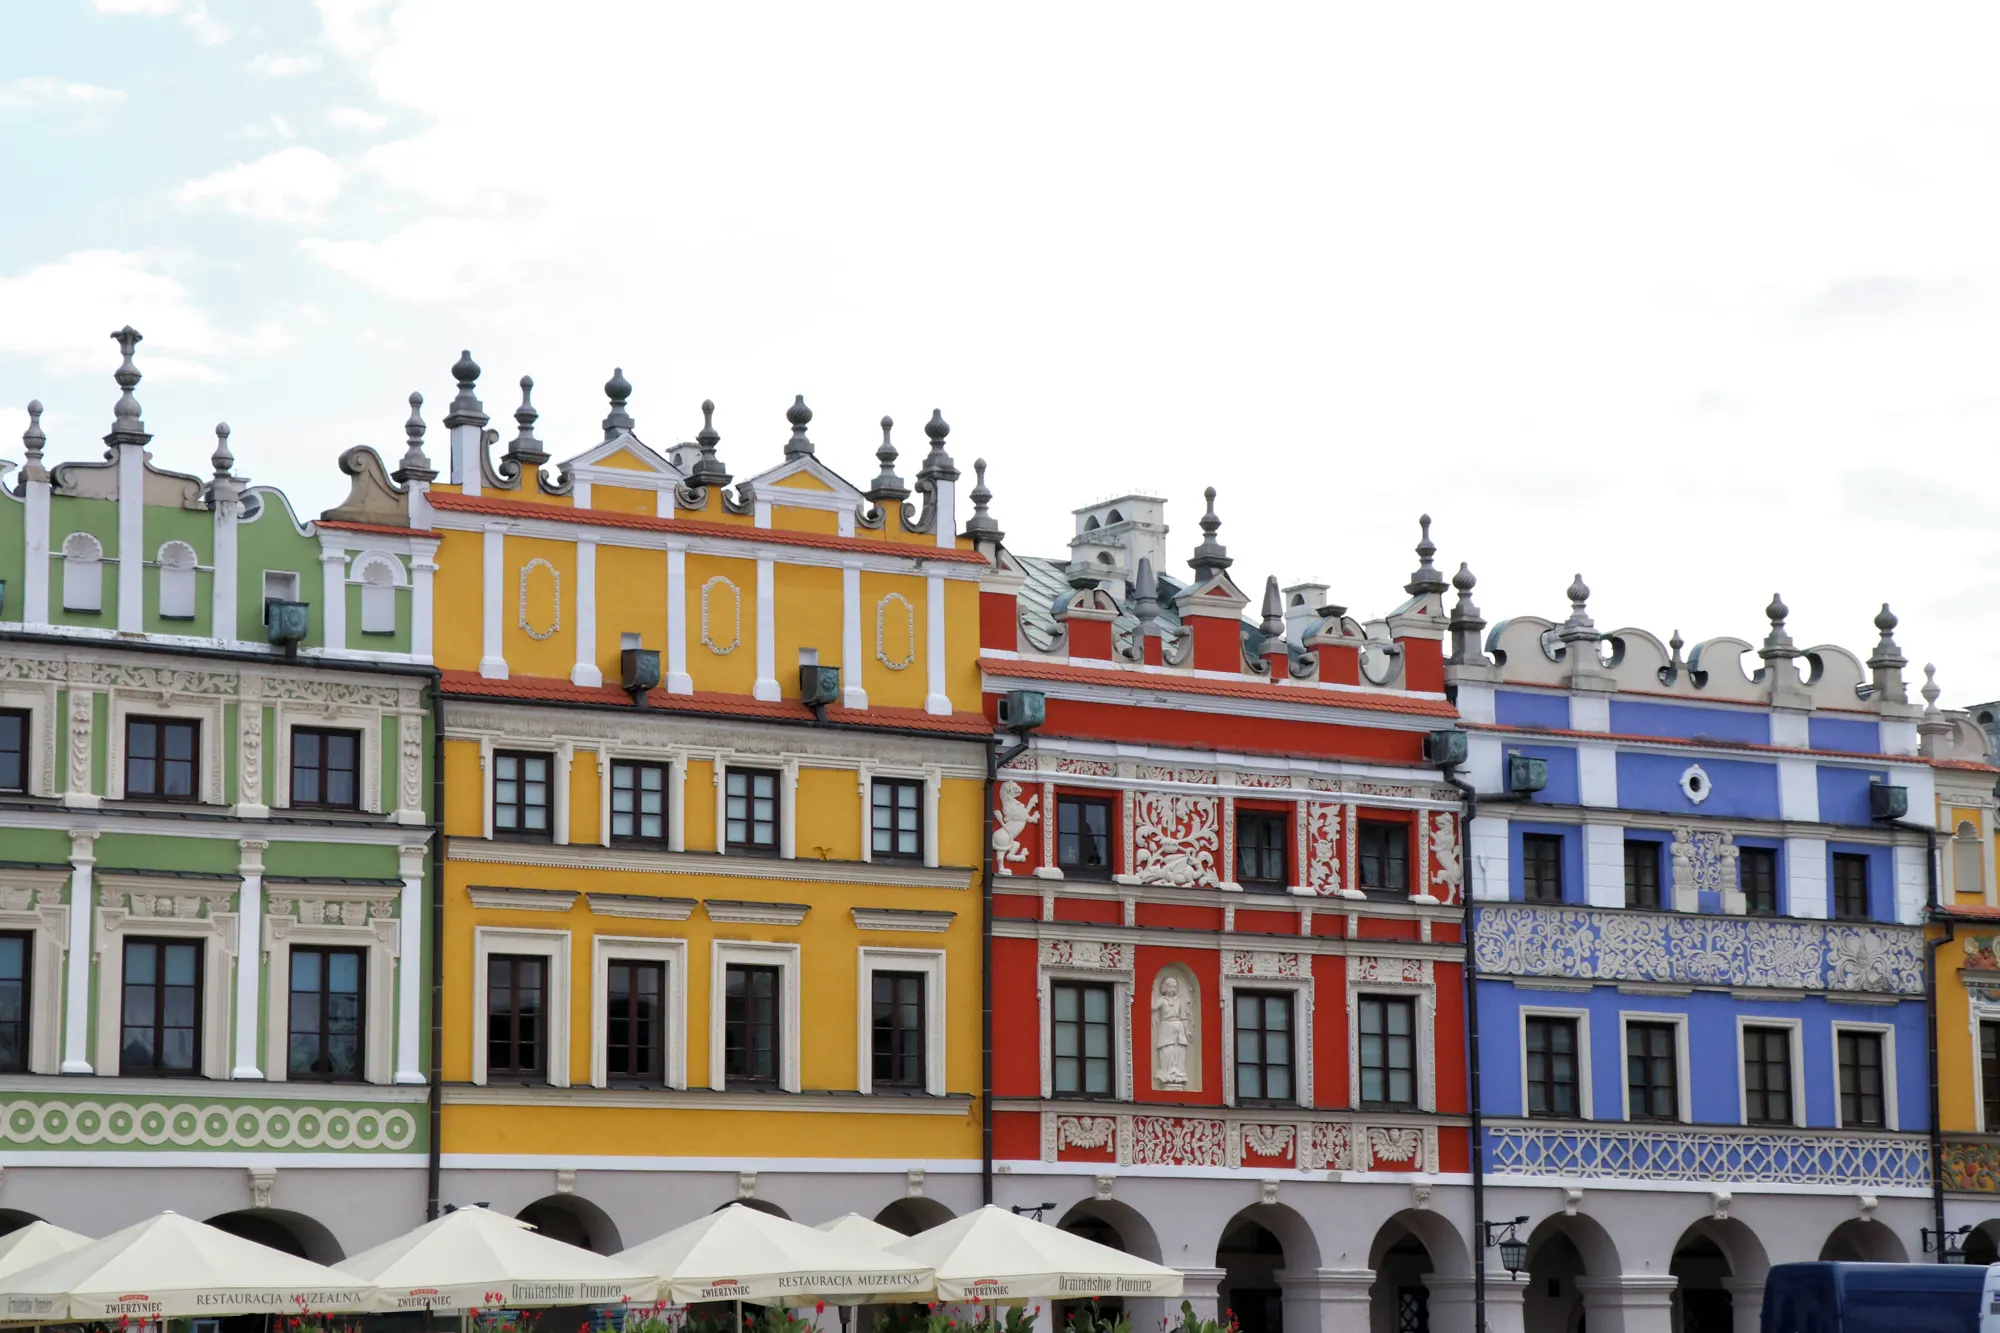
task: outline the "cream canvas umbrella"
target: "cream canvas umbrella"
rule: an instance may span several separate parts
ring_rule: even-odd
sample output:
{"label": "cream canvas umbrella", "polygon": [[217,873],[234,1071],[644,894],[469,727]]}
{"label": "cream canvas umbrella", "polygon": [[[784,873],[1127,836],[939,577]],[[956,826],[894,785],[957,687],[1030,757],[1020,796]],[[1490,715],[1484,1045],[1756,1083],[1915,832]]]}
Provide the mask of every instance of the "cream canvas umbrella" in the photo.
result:
{"label": "cream canvas umbrella", "polygon": [[1176,1297],[1182,1294],[1182,1274],[1177,1270],[1150,1262],[991,1204],[893,1245],[890,1252],[932,1267],[938,1300],[950,1302],[1017,1303],[1027,1299],[1087,1299],[1095,1297]]}
{"label": "cream canvas umbrella", "polygon": [[850,1212],[816,1225],[815,1229],[824,1233],[885,1249],[908,1239],[906,1235],[857,1213]]}
{"label": "cream canvas umbrella", "polygon": [[474,1207],[460,1208],[340,1263],[339,1269],[375,1287],[374,1309],[382,1311],[429,1309],[515,1308],[653,1302],[660,1282],[634,1265],[540,1235],[530,1224]]}
{"label": "cream canvas umbrella", "polygon": [[9,1275],[4,1282],[4,1315],[10,1319],[55,1322],[129,1318],[136,1323],[176,1317],[214,1317],[244,1314],[365,1310],[372,1284],[168,1211]]}
{"label": "cream canvas umbrella", "polygon": [[44,1221],[37,1220],[0,1237],[0,1279],[79,1248],[90,1243],[90,1238]]}
{"label": "cream canvas umbrella", "polygon": [[625,1251],[616,1257],[660,1277],[663,1297],[677,1304],[729,1300],[762,1305],[809,1305],[822,1298],[832,1304],[913,1298],[930,1290],[930,1271],[922,1262],[897,1257],[882,1248],[783,1219],[746,1206],[733,1205]]}

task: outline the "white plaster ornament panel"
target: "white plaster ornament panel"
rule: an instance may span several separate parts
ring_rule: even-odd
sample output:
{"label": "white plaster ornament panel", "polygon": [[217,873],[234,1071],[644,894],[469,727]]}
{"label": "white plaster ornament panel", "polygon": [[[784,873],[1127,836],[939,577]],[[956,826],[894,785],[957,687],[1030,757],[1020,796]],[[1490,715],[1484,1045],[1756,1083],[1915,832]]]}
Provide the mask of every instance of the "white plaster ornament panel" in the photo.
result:
{"label": "white plaster ornament panel", "polygon": [[992,847],[998,854],[998,873],[1004,876],[1013,874],[1010,867],[1025,862],[1031,854],[1026,830],[1040,822],[1039,793],[1025,792],[1021,783],[1010,779],[1000,782],[997,791],[999,809],[996,828],[992,836]]}
{"label": "white plaster ornament panel", "polygon": [[[561,575],[554,565],[545,558],[535,556],[521,567],[518,578],[518,627],[532,639],[540,641],[549,639],[561,629]],[[537,570],[546,571],[552,585],[546,627],[537,627],[530,613],[530,580]]]}
{"label": "white plaster ornament panel", "polygon": [[[741,644],[741,591],[727,576],[715,575],[704,582],[701,591],[701,643],[713,653],[719,656],[729,655]],[[730,597],[730,608],[727,623],[727,642],[722,641],[718,635],[723,626],[722,620],[715,614],[713,606],[714,592],[719,587],[727,589]]]}
{"label": "white plaster ornament panel", "polygon": [[1679,780],[1680,788],[1688,800],[1697,805],[1705,802],[1712,790],[1711,778],[1699,764],[1692,764],[1682,774]]}
{"label": "white plaster ornament panel", "polygon": [[[875,656],[882,665],[892,671],[903,671],[913,664],[916,654],[914,608],[911,602],[898,592],[890,592],[881,598],[876,608],[875,641]],[[891,655],[888,631],[899,614],[903,634],[903,645],[905,650],[900,657]]]}
{"label": "white plaster ornament panel", "polygon": [[1127,878],[1132,882],[1186,887],[1213,887],[1218,883],[1217,860],[1220,850],[1220,812],[1217,798],[1149,792],[1127,793],[1131,800],[1133,871]]}

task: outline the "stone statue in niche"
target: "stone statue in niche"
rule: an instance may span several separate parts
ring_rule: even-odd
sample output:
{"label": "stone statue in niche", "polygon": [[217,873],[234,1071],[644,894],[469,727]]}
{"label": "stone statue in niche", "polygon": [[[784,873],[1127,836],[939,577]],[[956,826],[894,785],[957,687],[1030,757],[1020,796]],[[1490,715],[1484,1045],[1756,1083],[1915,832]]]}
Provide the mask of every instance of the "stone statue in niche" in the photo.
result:
{"label": "stone statue in niche", "polygon": [[991,846],[1000,854],[998,874],[1011,875],[1010,865],[1024,862],[1029,857],[1029,848],[1023,837],[1026,829],[1040,821],[1036,795],[1024,795],[1020,782],[1009,780],[1001,783],[998,790],[999,805],[998,824],[991,837]]}
{"label": "stone statue in niche", "polygon": [[1184,991],[1180,978],[1172,972],[1164,972],[1156,983],[1153,1001],[1154,1080],[1160,1087],[1187,1088],[1189,1081],[1188,1062],[1192,1017],[1192,997]]}

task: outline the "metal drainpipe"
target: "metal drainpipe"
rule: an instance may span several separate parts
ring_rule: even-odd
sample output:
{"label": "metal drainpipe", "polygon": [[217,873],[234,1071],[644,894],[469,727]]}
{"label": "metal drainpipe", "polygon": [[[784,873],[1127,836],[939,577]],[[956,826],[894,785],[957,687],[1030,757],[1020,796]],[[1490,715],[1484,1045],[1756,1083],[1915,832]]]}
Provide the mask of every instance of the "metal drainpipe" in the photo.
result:
{"label": "metal drainpipe", "polygon": [[1000,868],[1000,849],[994,845],[989,832],[998,831],[993,802],[1000,768],[1027,749],[1029,743],[1024,734],[1014,732],[1014,743],[1003,750],[998,747],[998,735],[987,746],[988,765],[984,789],[984,813],[980,826],[987,845],[981,897],[981,937],[982,1071],[980,1096],[982,1147],[982,1205],[993,1203],[993,990],[992,925],[993,885]]}
{"label": "metal drainpipe", "polygon": [[[1936,1261],[1946,1263],[1945,1216],[1945,1193],[1943,1179],[1943,1143],[1940,1119],[1941,1107],[1937,1004],[1937,950],[1955,936],[1955,923],[1947,922],[1947,934],[1940,940],[1929,942],[1926,952],[1925,987],[1929,1093],[1929,1128],[1934,1224],[1938,1238]],[[1936,828],[1928,827],[1923,830],[1926,836],[1928,901],[1927,920],[1937,917],[1939,910]]]}
{"label": "metal drainpipe", "polygon": [[432,729],[432,792],[430,918],[430,1043],[428,1067],[428,1183],[426,1220],[435,1220],[441,1213],[441,1125],[442,1093],[441,1065],[443,977],[444,835],[444,752],[443,699],[440,682],[435,676],[430,685]]}
{"label": "metal drainpipe", "polygon": [[1464,872],[1462,890],[1464,962],[1463,973],[1466,1009],[1469,1129],[1469,1157],[1472,1185],[1475,1333],[1486,1333],[1485,1219],[1479,1010],[1475,958],[1476,922],[1473,907],[1473,861],[1470,850],[1470,829],[1477,816],[1478,802],[1476,790],[1453,769],[1444,769],[1441,776],[1461,794],[1460,855]]}

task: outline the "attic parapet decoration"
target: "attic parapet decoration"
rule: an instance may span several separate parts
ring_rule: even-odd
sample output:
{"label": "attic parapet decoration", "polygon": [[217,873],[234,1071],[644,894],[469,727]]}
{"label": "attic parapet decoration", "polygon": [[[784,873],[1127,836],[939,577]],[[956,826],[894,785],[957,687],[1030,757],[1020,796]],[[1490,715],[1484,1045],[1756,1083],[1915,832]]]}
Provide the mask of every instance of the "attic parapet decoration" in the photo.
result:
{"label": "attic parapet decoration", "polygon": [[406,486],[413,482],[424,484],[434,481],[438,474],[431,465],[423,447],[426,427],[421,414],[423,399],[421,392],[412,392],[408,397],[411,413],[405,424],[406,450],[391,479]]}
{"label": "attic parapet decoration", "polygon": [[[920,516],[910,502],[903,505],[903,524],[907,531],[931,534],[952,533],[955,519],[952,513],[952,489],[960,474],[944,446],[951,428],[942,416],[941,409],[935,409],[923,428],[931,445],[917,475],[915,490],[924,500]],[[940,523],[940,513],[944,515],[942,529]]]}
{"label": "attic parapet decoration", "polygon": [[134,361],[135,348],[144,337],[128,324],[110,335],[118,343],[124,358],[114,377],[122,392],[116,406],[112,431],[103,438],[113,451],[122,446],[143,447],[152,440],[141,417],[141,407],[133,392],[143,378]]}
{"label": "attic parapet decoration", "polygon": [[911,492],[895,469],[898,452],[892,440],[893,418],[885,414],[881,419],[882,441],[876,452],[879,466],[878,473],[864,494],[871,505],[856,519],[861,526],[873,529],[885,527],[887,512],[907,500]]}
{"label": "attic parapet decoration", "polygon": [[1866,664],[1870,670],[1874,697],[1882,701],[1900,704],[1909,702],[1902,671],[1907,662],[1894,638],[1894,632],[1900,622],[1885,601],[1873,622],[1881,637]]}
{"label": "attic parapet decoration", "polygon": [[481,370],[467,349],[451,369],[458,391],[450,404],[443,423],[450,433],[450,482],[465,488],[467,494],[479,494],[484,477],[490,470],[484,457],[488,441],[485,430],[489,420],[475,391]]}
{"label": "attic parapet decoration", "polygon": [[1467,667],[1485,667],[1491,664],[1480,645],[1480,634],[1486,624],[1472,598],[1472,592],[1478,581],[1467,563],[1462,562],[1459,571],[1452,577],[1452,586],[1457,594],[1448,625],[1451,647],[1447,661],[1449,665]]}
{"label": "attic parapet decoration", "polygon": [[[41,446],[46,444],[39,425],[39,403],[31,413],[31,426],[23,441],[32,454],[22,480],[48,480],[52,494],[113,501],[120,497],[124,468],[135,455],[144,493],[154,503],[160,503],[170,492],[175,503],[185,510],[206,510],[209,505],[205,484],[200,478],[154,466],[146,447],[153,437],[147,432],[134,391],[143,378],[135,363],[135,351],[143,336],[128,325],[109,335],[121,348],[122,362],[113,376],[121,391],[114,412],[113,428],[105,437],[104,461],[63,463],[45,471],[40,460]],[[136,619],[136,603],[130,609]]]}
{"label": "attic parapet decoration", "polygon": [[614,368],[613,376],[603,386],[611,408],[602,423],[605,443],[609,443],[622,434],[631,435],[636,433],[636,422],[627,409],[626,404],[632,391],[632,386],[623,375],[622,368]]}

